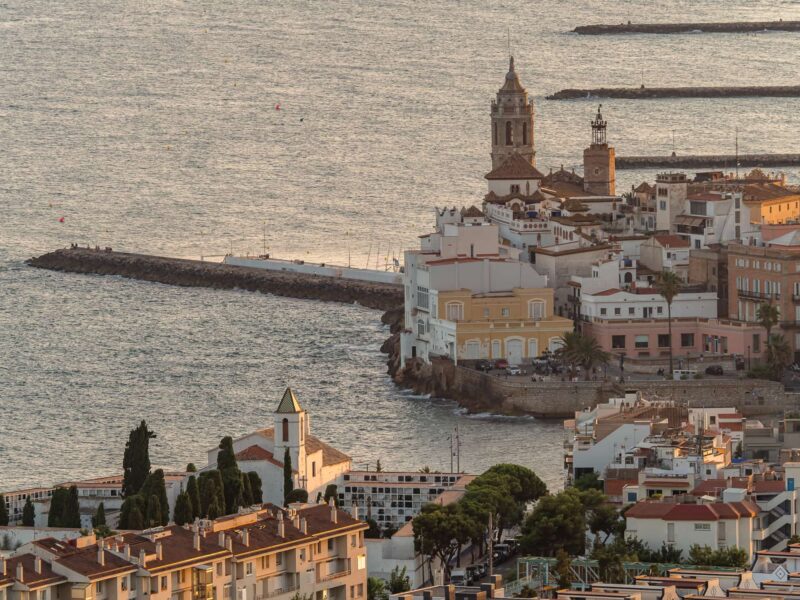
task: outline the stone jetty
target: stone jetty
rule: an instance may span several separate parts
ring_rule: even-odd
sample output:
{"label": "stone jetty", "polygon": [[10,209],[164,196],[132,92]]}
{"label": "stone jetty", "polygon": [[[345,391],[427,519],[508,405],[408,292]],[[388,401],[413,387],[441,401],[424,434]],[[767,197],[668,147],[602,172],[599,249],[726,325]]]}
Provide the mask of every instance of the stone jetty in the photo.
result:
{"label": "stone jetty", "polygon": [[667,23],[653,24],[637,23],[603,24],[580,26],[576,27],[573,32],[582,35],[650,34],[718,33],[734,33],[776,31],[800,31],[800,21],[780,21],[744,22],[688,23]]}
{"label": "stone jetty", "polygon": [[800,167],[800,154],[750,154],[746,155],[692,155],[680,156],[676,155],[658,156],[617,156],[615,160],[617,170],[627,170],[665,168],[687,169],[706,168],[714,168],[730,170],[735,169],[737,165],[742,168],[761,167]]}
{"label": "stone jetty", "polygon": [[639,100],[648,99],[675,98],[718,98],[741,97],[800,97],[800,84],[790,86],[729,86],[707,87],[647,87],[643,86],[632,88],[590,88],[582,89],[576,88],[564,89],[545,97],[548,100],[568,100],[610,98],[623,99],[635,99]]}
{"label": "stone jetty", "polygon": [[201,261],[111,251],[107,249],[73,248],[54,251],[25,261],[31,266],[56,271],[87,274],[114,275],[138,280],[190,287],[205,287],[219,289],[239,289],[295,298],[352,303],[379,310],[392,311],[403,304],[403,289],[401,285],[376,283],[315,275],[273,271]]}

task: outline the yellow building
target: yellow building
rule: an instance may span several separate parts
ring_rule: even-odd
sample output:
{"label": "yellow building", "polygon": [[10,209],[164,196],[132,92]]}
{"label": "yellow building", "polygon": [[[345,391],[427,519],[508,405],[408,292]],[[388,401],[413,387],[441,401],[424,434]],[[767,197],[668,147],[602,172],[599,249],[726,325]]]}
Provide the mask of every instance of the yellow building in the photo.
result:
{"label": "yellow building", "polygon": [[748,185],[744,186],[743,194],[744,202],[750,207],[751,223],[779,224],[800,219],[800,192],[783,186],[771,184],[763,185]]}
{"label": "yellow building", "polygon": [[508,292],[497,292],[473,294],[469,289],[439,292],[438,318],[455,324],[458,359],[507,359],[510,364],[521,364],[541,355],[546,350],[553,351],[559,347],[561,336],[573,330],[573,321],[553,314],[554,290],[550,288],[516,288]]}

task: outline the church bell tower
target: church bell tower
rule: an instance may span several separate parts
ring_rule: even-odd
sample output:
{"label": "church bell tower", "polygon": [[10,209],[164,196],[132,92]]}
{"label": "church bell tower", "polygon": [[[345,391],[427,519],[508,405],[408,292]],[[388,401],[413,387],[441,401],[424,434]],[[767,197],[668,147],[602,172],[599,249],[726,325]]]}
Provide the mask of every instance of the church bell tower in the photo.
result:
{"label": "church bell tower", "polygon": [[510,56],[509,72],[506,74],[504,83],[497,93],[496,99],[491,104],[492,149],[491,154],[493,170],[501,165],[508,156],[516,152],[532,165],[535,165],[534,134],[534,110],[533,103],[528,98],[528,93],[521,83],[515,69],[513,56]]}
{"label": "church bell tower", "polygon": [[584,150],[584,190],[589,193],[602,196],[615,196],[615,151],[613,147],[608,145],[606,135],[607,123],[603,118],[601,113],[602,105],[599,105],[595,119],[591,122],[592,134],[592,141],[590,147]]}

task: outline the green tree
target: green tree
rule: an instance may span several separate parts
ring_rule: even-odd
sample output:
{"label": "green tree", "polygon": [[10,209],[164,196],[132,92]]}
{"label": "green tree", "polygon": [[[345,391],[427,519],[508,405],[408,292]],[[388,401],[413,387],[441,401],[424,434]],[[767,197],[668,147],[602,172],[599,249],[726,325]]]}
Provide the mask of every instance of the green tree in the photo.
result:
{"label": "green tree", "polygon": [[769,357],[769,352],[771,337],[771,332],[774,326],[778,324],[780,317],[779,307],[770,303],[764,302],[759,305],[756,310],[756,321],[766,330],[767,352]]}
{"label": "green tree", "polygon": [[592,472],[584,474],[576,478],[573,483],[573,487],[579,490],[584,491],[591,489],[603,490],[603,481],[600,480],[596,472],[592,471]]}
{"label": "green tree", "polygon": [[262,482],[260,477],[257,472],[251,471],[247,473],[250,482],[250,486],[254,504],[261,504],[263,501]]}
{"label": "green tree", "polygon": [[149,496],[146,507],[145,522],[147,528],[163,525],[162,520],[162,508],[160,500],[156,493]]}
{"label": "green tree", "polygon": [[381,531],[380,527],[376,521],[370,517],[366,521],[368,528],[365,533],[364,536],[369,539],[377,539],[381,538]]}
{"label": "green tree", "polygon": [[23,508],[22,521],[22,526],[33,527],[35,524],[35,509],[30,497],[30,495],[26,500],[25,504]]}
{"label": "green tree", "polygon": [[[167,525],[169,521],[169,509],[164,472],[162,469],[157,469],[147,476],[140,493],[145,505],[144,513],[146,522],[150,523],[151,519],[155,520],[152,525],[148,524],[148,527],[163,525]],[[156,506],[150,507],[152,497],[156,497],[158,501]]]}
{"label": "green tree", "polygon": [[219,450],[217,457],[217,468],[221,471],[228,468],[238,468],[238,466],[233,448],[232,437],[228,436],[224,436],[221,440],[218,446]]}
{"label": "green tree", "polygon": [[4,497],[1,493],[0,496],[0,526],[7,526],[9,522],[9,516]]}
{"label": "green tree", "polygon": [[748,562],[747,552],[737,547],[730,547],[723,549],[713,550],[708,546],[700,546],[696,544],[690,547],[689,558],[689,562],[694,565],[701,566],[733,567],[742,568],[746,567]]}
{"label": "green tree", "polygon": [[773,372],[774,379],[780,381],[786,367],[792,363],[793,359],[791,347],[786,339],[783,335],[773,334],[769,340],[767,351],[767,357],[768,363]]}
{"label": "green tree", "polygon": [[240,476],[241,480],[242,490],[243,506],[252,506],[254,503],[251,485],[250,480],[248,474],[240,471]]}
{"label": "green tree", "polygon": [[224,510],[225,504],[224,486],[221,472],[217,468],[212,470],[201,472],[198,482],[201,499],[201,506],[206,509],[210,504],[210,499],[204,499],[204,486],[206,481],[213,481],[213,489],[220,513]]}
{"label": "green tree", "polygon": [[521,551],[527,554],[543,556],[554,556],[560,549],[571,555],[582,555],[585,551],[585,532],[586,526],[585,509],[581,499],[581,492],[574,490],[567,490],[558,494],[546,496],[540,499],[532,512],[526,519],[522,527]]}
{"label": "green tree", "polygon": [[308,494],[307,490],[300,488],[296,488],[291,491],[289,495],[285,499],[285,505],[287,506],[292,503],[298,502],[303,503],[308,503]]}
{"label": "green tree", "polygon": [[604,351],[600,345],[594,337],[574,332],[568,332],[561,337],[562,344],[560,348],[556,351],[556,355],[561,357],[564,362],[570,366],[574,374],[575,366],[581,366],[584,372],[585,379],[588,381],[591,377],[591,373],[594,367],[600,365],[608,364],[611,357],[610,353]]}
{"label": "green tree", "polygon": [[668,314],[667,313],[668,323],[669,357],[669,375],[672,376],[673,370],[673,356],[672,329],[671,306],[675,296],[679,294],[682,281],[675,272],[669,271],[662,271],[655,286],[658,293],[663,297],[667,304]]}
{"label": "green tree", "polygon": [[330,502],[333,498],[335,506],[339,506],[339,502],[338,489],[336,484],[327,484],[323,497],[323,499],[326,504]]}
{"label": "green tree", "polygon": [[176,499],[173,516],[173,520],[176,525],[180,526],[193,521],[193,512],[190,498],[187,492],[181,492]]}
{"label": "green tree", "polygon": [[397,566],[391,571],[388,584],[389,592],[392,594],[396,594],[408,591],[410,590],[410,578],[408,577],[406,567],[401,568]]}
{"label": "green tree", "polygon": [[102,503],[101,501],[95,514],[92,518],[92,528],[98,528],[106,524],[105,510],[103,501]]}
{"label": "green tree", "polygon": [[63,517],[69,493],[67,489],[59,487],[59,488],[54,489],[50,500],[50,505],[48,515],[48,527],[65,527],[66,525],[63,521]]}
{"label": "green tree", "polygon": [[209,505],[208,511],[207,518],[213,520],[219,518],[221,515],[221,511],[219,502],[217,498],[214,498],[213,502]]}
{"label": "green tree", "polygon": [[386,590],[385,582],[381,579],[376,577],[369,577],[367,581],[367,600],[388,600],[389,596]]}
{"label": "green tree", "polygon": [[144,504],[140,495],[136,494],[125,499],[121,507],[119,521],[119,529],[128,530],[139,530],[144,529],[144,515],[145,509]]}
{"label": "green tree", "polygon": [[203,518],[207,517],[211,505],[217,502],[216,481],[211,477],[201,477],[199,486],[200,488],[200,507],[199,516]]}
{"label": "green tree", "polygon": [[554,567],[555,575],[557,579],[557,584],[560,589],[568,589],[571,587],[572,577],[570,569],[571,567],[571,560],[568,552],[561,548],[556,553],[556,563]]}
{"label": "green tree", "polygon": [[130,496],[139,492],[150,471],[149,444],[150,440],[155,438],[156,434],[148,428],[146,423],[143,419],[139,426],[131,430],[124,454],[123,463],[123,481],[122,492],[124,497]]}
{"label": "green tree", "polygon": [[62,523],[64,527],[77,528],[81,528],[80,506],[79,502],[77,486],[74,485],[69,488],[66,496],[62,518]]}
{"label": "green tree", "polygon": [[[604,503],[592,509],[588,517],[588,526],[590,531],[597,536],[598,541],[604,545],[608,540],[610,536],[624,532],[625,521],[620,515],[619,511],[614,506]],[[601,533],[603,537],[601,541],[600,538]]]}
{"label": "green tree", "polygon": [[380,459],[377,459],[376,464],[376,472],[382,472],[383,470],[383,468]]}
{"label": "green tree", "polygon": [[425,555],[438,558],[445,570],[446,579],[449,580],[452,561],[460,556],[460,548],[470,540],[469,523],[467,517],[457,503],[444,506],[436,504],[426,504],[412,521],[416,549]]}
{"label": "green tree", "polygon": [[294,488],[292,473],[292,464],[291,455],[288,447],[287,447],[284,454],[284,475],[283,486],[284,498],[288,497]]}
{"label": "green tree", "polygon": [[192,512],[191,515],[191,521],[200,516],[201,506],[199,490],[196,477],[192,475],[188,478],[186,491],[191,507]]}
{"label": "green tree", "polygon": [[193,473],[197,471],[197,469],[194,463],[191,462],[187,464],[186,468],[186,472],[189,472]]}

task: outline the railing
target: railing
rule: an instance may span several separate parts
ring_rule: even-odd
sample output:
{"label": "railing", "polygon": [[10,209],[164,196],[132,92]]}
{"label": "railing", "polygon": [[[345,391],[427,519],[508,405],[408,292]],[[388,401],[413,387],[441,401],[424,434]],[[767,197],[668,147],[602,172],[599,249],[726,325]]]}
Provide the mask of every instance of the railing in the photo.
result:
{"label": "railing", "polygon": [[263,600],[298,590],[300,586],[295,584],[292,584],[281,588],[277,588],[271,591],[266,594],[256,596],[254,600]]}
{"label": "railing", "polygon": [[737,292],[738,296],[743,297],[768,300],[771,299],[780,299],[780,294],[776,293],[771,293],[757,292],[749,290],[743,290],[739,289]]}
{"label": "railing", "polygon": [[787,328],[796,327],[800,327],[800,321],[796,320],[787,320],[785,321],[780,321],[779,323],[781,327]]}
{"label": "railing", "polygon": [[794,294],[793,293],[792,298],[793,303],[800,303],[800,294]]}
{"label": "railing", "polygon": [[328,574],[328,575],[322,575],[318,578],[320,582],[328,581],[334,579],[347,576],[351,574],[351,569],[347,569],[340,571]]}

